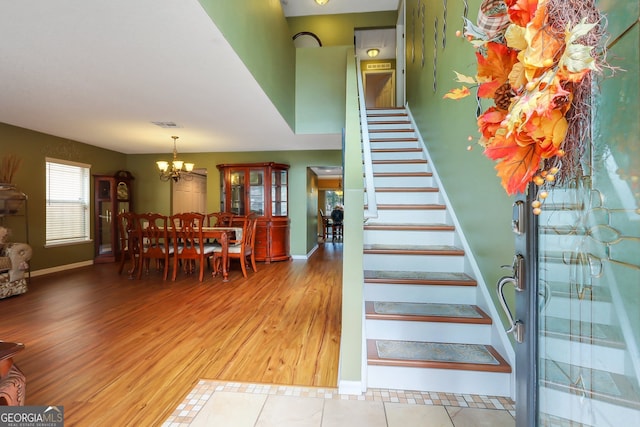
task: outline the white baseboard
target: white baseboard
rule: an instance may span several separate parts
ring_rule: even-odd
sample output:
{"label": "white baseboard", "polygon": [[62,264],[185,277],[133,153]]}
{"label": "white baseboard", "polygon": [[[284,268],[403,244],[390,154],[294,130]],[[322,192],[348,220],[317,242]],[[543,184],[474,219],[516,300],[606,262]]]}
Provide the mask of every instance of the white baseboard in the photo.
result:
{"label": "white baseboard", "polygon": [[291,258],[294,259],[307,260],[319,247],[319,245],[317,244],[305,255],[292,255]]}
{"label": "white baseboard", "polygon": [[31,277],[35,277],[53,273],[63,271],[69,270],[82,267],[89,266],[94,264],[93,259],[88,261],[84,261],[76,263],[64,265],[33,271],[30,272]]}
{"label": "white baseboard", "polygon": [[352,381],[340,380],[338,386],[338,393],[348,395],[362,395],[365,390],[363,389],[363,385],[361,381]]}

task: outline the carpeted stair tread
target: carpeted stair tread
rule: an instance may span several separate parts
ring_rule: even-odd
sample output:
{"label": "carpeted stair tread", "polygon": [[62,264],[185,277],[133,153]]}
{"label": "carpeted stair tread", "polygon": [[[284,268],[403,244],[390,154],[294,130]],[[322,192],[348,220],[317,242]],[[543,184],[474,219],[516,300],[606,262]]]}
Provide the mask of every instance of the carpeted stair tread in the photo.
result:
{"label": "carpeted stair tread", "polygon": [[492,346],[479,344],[438,343],[430,342],[402,341],[384,340],[378,339],[374,340],[367,340],[368,365],[397,366],[423,368],[469,370],[478,371],[511,373],[511,368],[507,363]]}
{"label": "carpeted stair tread", "polygon": [[419,255],[434,255],[457,256],[464,255],[464,250],[451,245],[396,245],[374,244],[363,245],[363,252],[367,254],[396,254]]}
{"label": "carpeted stair tread", "polygon": [[476,286],[477,282],[471,277],[464,273],[452,272],[436,272],[414,271],[386,271],[364,270],[364,279],[365,283],[381,283],[404,284],[429,285],[466,286]]}
{"label": "carpeted stair tread", "polygon": [[541,326],[541,331],[545,336],[573,341],[583,343],[602,346],[612,348],[625,348],[625,342],[618,328],[610,325],[559,318],[550,316],[546,316]]}
{"label": "carpeted stair tread", "polygon": [[551,360],[545,359],[540,365],[541,369],[540,377],[542,386],[566,392],[572,394],[602,401],[618,405],[640,409],[640,393],[636,384],[623,375],[605,371],[593,369]]}
{"label": "carpeted stair tread", "polygon": [[468,304],[415,303],[402,302],[365,301],[365,306],[366,318],[374,320],[389,320],[412,321],[435,322],[465,323],[476,324],[492,324],[491,318],[477,306]]}

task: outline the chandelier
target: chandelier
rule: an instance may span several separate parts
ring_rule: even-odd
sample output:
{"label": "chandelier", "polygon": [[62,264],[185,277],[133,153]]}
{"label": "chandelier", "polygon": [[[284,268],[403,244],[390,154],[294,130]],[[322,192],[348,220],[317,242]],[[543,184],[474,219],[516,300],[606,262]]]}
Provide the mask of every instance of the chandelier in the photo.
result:
{"label": "chandelier", "polygon": [[177,183],[181,179],[189,180],[194,178],[191,174],[194,168],[194,163],[186,163],[177,159],[176,140],[180,137],[176,136],[171,136],[174,142],[173,155],[173,161],[170,163],[166,161],[156,161],[160,174],[160,179],[163,181],[169,181],[170,179]]}

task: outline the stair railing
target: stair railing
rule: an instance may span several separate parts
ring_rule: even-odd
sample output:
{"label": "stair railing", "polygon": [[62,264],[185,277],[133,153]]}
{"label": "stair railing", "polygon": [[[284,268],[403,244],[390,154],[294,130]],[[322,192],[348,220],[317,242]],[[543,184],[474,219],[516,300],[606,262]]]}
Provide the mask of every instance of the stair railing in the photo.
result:
{"label": "stair railing", "polygon": [[376,199],[371,156],[371,150],[365,100],[360,60],[356,60],[357,81],[359,102],[361,134],[364,171],[366,195],[367,200],[366,207],[364,211],[364,216],[365,220],[378,217],[378,212]]}

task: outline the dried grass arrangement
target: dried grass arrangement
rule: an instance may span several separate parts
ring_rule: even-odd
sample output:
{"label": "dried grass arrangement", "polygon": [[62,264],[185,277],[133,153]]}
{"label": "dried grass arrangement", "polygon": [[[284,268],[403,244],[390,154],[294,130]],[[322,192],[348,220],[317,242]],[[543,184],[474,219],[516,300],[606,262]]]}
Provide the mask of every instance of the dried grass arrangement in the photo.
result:
{"label": "dried grass arrangement", "polygon": [[14,154],[5,155],[0,162],[0,183],[11,184],[21,164],[22,160],[18,156]]}

